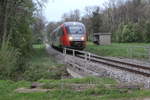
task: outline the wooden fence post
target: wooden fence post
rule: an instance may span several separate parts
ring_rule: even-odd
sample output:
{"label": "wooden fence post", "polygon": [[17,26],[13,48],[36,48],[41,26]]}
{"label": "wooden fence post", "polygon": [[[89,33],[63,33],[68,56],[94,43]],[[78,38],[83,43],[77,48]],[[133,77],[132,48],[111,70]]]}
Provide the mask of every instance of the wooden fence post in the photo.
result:
{"label": "wooden fence post", "polygon": [[150,62],[150,46],[148,49],[149,60]]}

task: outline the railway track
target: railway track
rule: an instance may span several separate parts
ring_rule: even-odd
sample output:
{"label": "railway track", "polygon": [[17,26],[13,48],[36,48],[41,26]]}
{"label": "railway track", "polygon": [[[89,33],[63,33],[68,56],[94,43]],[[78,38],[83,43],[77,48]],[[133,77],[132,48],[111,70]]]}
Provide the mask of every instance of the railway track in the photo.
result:
{"label": "railway track", "polygon": [[71,49],[66,49],[65,53],[67,53],[67,50],[70,51],[72,50],[73,54],[73,56],[74,56],[84,59],[97,63],[109,66],[115,68],[123,70],[137,74],[144,75],[142,76],[150,77],[150,67],[142,65],[130,63],[128,62],[117,60],[112,59],[100,56],[98,56],[94,54],[87,52],[75,50]]}

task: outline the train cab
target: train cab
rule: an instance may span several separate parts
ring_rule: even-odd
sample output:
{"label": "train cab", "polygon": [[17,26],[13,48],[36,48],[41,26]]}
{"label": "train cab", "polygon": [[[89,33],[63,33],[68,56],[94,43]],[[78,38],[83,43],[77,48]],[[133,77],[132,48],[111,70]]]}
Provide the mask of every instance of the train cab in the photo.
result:
{"label": "train cab", "polygon": [[65,22],[56,29],[52,32],[54,33],[51,33],[51,45],[58,47],[64,47],[76,49],[80,49],[80,50],[85,48],[86,44],[86,31],[85,27],[82,23],[78,22]]}

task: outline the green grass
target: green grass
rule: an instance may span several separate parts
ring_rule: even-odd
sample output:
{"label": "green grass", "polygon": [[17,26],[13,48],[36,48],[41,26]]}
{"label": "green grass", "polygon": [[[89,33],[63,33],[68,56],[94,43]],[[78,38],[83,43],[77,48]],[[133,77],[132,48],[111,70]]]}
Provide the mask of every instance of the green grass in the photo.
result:
{"label": "green grass", "polygon": [[48,66],[53,66],[58,65],[56,61],[52,56],[51,58],[47,52],[46,53],[45,46],[42,44],[38,44],[40,45],[34,45],[33,44],[34,52],[31,59],[29,63],[31,63],[33,65]]}
{"label": "green grass", "polygon": [[[0,80],[0,100],[118,100],[122,99],[127,100],[133,98],[139,98],[150,97],[150,90],[130,90],[130,92],[128,93],[122,93],[119,91],[121,90],[114,87],[110,88],[105,87],[105,84],[109,84],[113,85],[115,84],[117,85],[115,81],[111,79],[107,78],[103,78],[87,77],[88,78],[78,79],[65,79],[60,81],[58,80],[41,80],[37,82],[47,83],[51,84],[52,83],[57,83],[59,84],[59,88],[55,89],[52,89],[51,91],[43,93],[42,92],[32,93],[19,93],[15,92],[15,89],[22,87],[26,87],[28,88],[31,84],[31,82],[23,81],[17,82]],[[77,91],[70,89],[66,87],[60,87],[65,83],[71,83],[86,84],[90,82],[92,84],[99,84],[100,86],[97,85],[96,87],[87,89],[82,91]],[[63,81],[63,84],[62,83]]]}
{"label": "green grass", "polygon": [[148,44],[144,43],[113,43],[110,45],[106,45],[104,46],[100,45],[96,45],[90,42],[89,41],[85,50],[102,56],[107,56],[122,57],[131,58],[144,59],[148,59],[148,55],[149,51],[148,50],[150,49],[144,49],[144,47],[150,47],[150,44],[146,43]]}
{"label": "green grass", "polygon": [[61,75],[64,71],[65,73],[65,70],[64,65],[62,65],[57,63],[54,57],[48,56],[50,55],[46,52],[45,47],[44,45],[40,44],[38,45],[33,45],[33,49],[34,47],[32,57],[30,59],[28,63],[28,67],[25,72],[24,75],[24,79],[30,81],[35,81],[41,79],[60,79],[61,77]]}
{"label": "green grass", "polygon": [[91,77],[87,77],[85,78],[81,78],[83,79],[77,78],[68,79],[58,80],[39,80],[38,82],[46,83],[57,84],[63,83],[66,84],[66,83],[71,84],[73,83],[78,84],[102,84],[100,85],[105,84],[110,84],[114,85],[118,83],[114,80],[109,78],[101,78]]}
{"label": "green grass", "polygon": [[[44,45],[34,45],[34,52],[29,62],[29,68],[25,73],[25,79],[30,81],[20,81],[16,82],[8,80],[0,80],[0,100],[114,100],[118,99],[119,100],[121,99],[126,100],[135,98],[139,98],[150,97],[150,90],[128,90],[131,92],[119,92],[122,90],[115,88],[118,84],[115,80],[108,78],[87,77],[85,78],[61,79],[62,72],[64,72],[64,70],[62,69],[64,65],[61,65],[57,63],[53,57],[50,57],[46,52],[44,48]],[[24,87],[28,88],[30,87],[32,82],[31,81],[43,83],[46,84],[42,87],[45,89],[52,89],[48,92],[42,93],[43,92],[31,93],[19,93],[15,92],[15,89]],[[97,84],[92,88],[88,88],[81,91],[77,91],[70,87],[68,84],[85,84],[83,85],[92,84]],[[119,44],[113,44],[111,47],[107,46],[102,46],[104,47],[99,46],[97,47],[95,46],[91,43],[89,43],[88,48],[92,47],[92,49],[98,48],[97,49],[97,53],[99,53],[99,48],[103,49],[103,47],[107,50],[108,49],[112,48],[116,49],[112,46],[121,45]],[[108,53],[104,54],[108,56]],[[121,46],[123,45],[122,43]]]}

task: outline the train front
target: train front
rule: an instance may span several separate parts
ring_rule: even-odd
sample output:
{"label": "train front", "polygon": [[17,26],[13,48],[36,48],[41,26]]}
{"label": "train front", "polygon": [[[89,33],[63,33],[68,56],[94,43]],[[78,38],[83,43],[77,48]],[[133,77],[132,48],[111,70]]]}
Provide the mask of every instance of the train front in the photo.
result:
{"label": "train front", "polygon": [[67,24],[66,30],[67,28],[68,37],[69,43],[70,41],[69,45],[70,43],[70,48],[76,49],[80,49],[81,50],[85,48],[86,44],[86,32],[85,27],[82,23],[76,22],[72,23],[71,22],[68,26]]}

